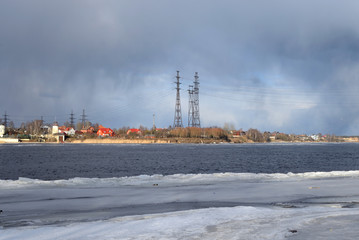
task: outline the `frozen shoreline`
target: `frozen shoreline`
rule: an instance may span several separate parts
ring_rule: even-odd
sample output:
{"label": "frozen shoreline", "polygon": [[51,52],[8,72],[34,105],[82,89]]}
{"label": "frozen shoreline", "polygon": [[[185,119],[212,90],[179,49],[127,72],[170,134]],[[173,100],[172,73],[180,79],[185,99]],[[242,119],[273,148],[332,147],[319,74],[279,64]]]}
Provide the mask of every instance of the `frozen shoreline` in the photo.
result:
{"label": "frozen shoreline", "polygon": [[[4,212],[0,216],[2,229],[0,239],[117,239],[133,239],[137,238],[146,239],[160,238],[165,239],[280,239],[291,237],[295,239],[338,239],[339,236],[350,239],[359,233],[351,220],[359,220],[359,180],[358,171],[342,172],[289,174],[235,174],[231,173],[215,174],[181,174],[166,176],[159,175],[151,176],[140,176],[125,178],[94,179],[80,178],[65,180],[46,181],[29,179],[7,180],[0,180],[0,205]],[[317,234],[325,236],[325,238],[315,238]],[[342,234],[341,229],[347,229],[346,233]]]}
{"label": "frozen shoreline", "polygon": [[[4,229],[0,236],[0,240],[17,239],[65,239],[72,240],[85,239],[89,240],[96,239],[272,239],[353,239],[357,237],[358,231],[355,224],[359,218],[359,211],[351,212],[347,210],[329,209],[322,207],[313,207],[298,210],[249,207],[235,207],[233,208],[214,208],[146,215],[142,215],[114,218],[107,220],[88,222],[83,222],[37,227],[28,227]],[[345,226],[342,221],[346,221]]]}

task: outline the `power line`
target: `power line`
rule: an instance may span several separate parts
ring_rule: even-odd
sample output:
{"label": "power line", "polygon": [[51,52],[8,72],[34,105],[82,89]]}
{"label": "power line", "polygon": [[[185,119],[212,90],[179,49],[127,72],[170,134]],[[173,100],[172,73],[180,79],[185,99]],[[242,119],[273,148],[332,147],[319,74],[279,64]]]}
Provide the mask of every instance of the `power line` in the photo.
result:
{"label": "power line", "polygon": [[340,96],[358,96],[358,93],[352,89],[352,92],[348,92],[347,90],[331,89],[315,89],[305,88],[297,87],[299,88],[287,87],[277,87],[255,86],[244,86],[246,85],[232,87],[228,86],[222,86],[219,84],[212,84],[208,83],[204,88],[205,90],[219,92],[231,93],[236,93],[252,95],[260,94],[261,95],[265,95],[276,96],[280,95],[287,96],[285,95],[294,96],[301,96],[316,95],[333,97]]}

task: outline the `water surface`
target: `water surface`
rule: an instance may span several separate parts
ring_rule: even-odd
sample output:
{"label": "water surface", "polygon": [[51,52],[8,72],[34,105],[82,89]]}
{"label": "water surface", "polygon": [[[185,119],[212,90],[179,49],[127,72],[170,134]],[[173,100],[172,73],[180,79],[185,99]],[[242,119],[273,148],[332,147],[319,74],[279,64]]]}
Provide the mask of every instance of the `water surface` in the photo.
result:
{"label": "water surface", "polygon": [[237,144],[199,145],[186,144],[120,145],[82,144],[32,144],[0,145],[0,179],[16,179],[23,177],[46,180],[65,179],[77,177],[93,178],[97,177],[101,178],[159,174],[168,175],[180,173],[187,174],[231,172],[238,173],[288,173],[340,171],[359,170],[359,144],[351,143],[339,144],[333,143],[311,144]]}

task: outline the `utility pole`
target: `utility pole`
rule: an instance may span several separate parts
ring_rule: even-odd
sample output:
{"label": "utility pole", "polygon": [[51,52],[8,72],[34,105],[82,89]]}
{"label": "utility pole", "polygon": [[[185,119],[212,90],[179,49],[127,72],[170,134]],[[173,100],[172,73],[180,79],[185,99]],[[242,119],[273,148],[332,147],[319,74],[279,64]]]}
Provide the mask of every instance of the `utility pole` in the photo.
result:
{"label": "utility pole", "polygon": [[85,109],[83,109],[83,112],[81,116],[82,127],[84,130],[86,122],[87,118],[86,120],[87,115],[85,113]]}
{"label": "utility pole", "polygon": [[72,109],[70,116],[70,127],[74,128],[74,118],[75,120],[73,111]]}
{"label": "utility pole", "polygon": [[176,88],[176,100],[175,111],[174,122],[173,127],[176,128],[181,128],[183,127],[182,118],[181,109],[180,92],[180,83],[179,78],[180,80],[179,71],[177,71],[177,75],[176,77],[177,81],[175,82],[177,87]]}

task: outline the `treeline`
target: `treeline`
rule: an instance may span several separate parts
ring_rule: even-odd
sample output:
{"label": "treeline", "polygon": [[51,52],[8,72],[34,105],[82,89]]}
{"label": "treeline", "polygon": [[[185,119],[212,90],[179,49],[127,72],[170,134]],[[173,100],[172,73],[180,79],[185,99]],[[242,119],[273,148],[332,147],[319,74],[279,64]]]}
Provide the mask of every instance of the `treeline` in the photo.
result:
{"label": "treeline", "polygon": [[329,142],[339,142],[343,141],[343,137],[338,137],[333,134],[329,134],[323,135],[322,134],[304,135],[289,134],[277,132],[262,132],[257,129],[252,128],[246,131],[240,130],[232,130],[224,129],[216,127],[210,128],[191,128],[183,128],[173,129],[169,131],[168,137],[191,138],[203,138],[218,139],[229,142],[238,142],[236,143],[253,142],[261,143],[270,142],[312,142],[316,141]]}
{"label": "treeline", "polygon": [[[309,142],[313,141],[336,142],[343,141],[343,137],[338,137],[332,134],[328,134],[324,135],[320,134],[309,135],[303,135],[289,134],[277,132],[262,132],[257,129],[252,128],[245,131],[241,130],[231,130],[234,126],[224,126],[224,128],[217,127],[199,128],[192,127],[180,128],[162,128],[150,129],[143,126],[139,126],[140,133],[133,132],[129,133],[130,127],[114,128],[115,138],[185,138],[208,139],[215,139],[224,142],[233,142],[237,143],[254,142],[262,143],[267,142]],[[6,133],[10,136],[19,136],[30,135],[34,137],[43,135],[47,133],[51,133],[51,129],[52,125],[46,124],[41,120],[34,120],[26,123],[22,123],[19,128],[15,128],[12,122],[8,124]],[[84,127],[81,122],[76,124],[75,129],[77,130],[75,135],[68,137],[75,138],[96,138],[98,137],[96,133],[98,131],[100,124],[96,123],[86,122]],[[90,133],[83,133],[78,130],[92,126],[94,131]],[[71,125],[67,122],[63,123],[67,128]]]}
{"label": "treeline", "polygon": [[254,142],[260,143],[271,142],[312,142],[316,141],[333,142],[339,142],[343,139],[332,134],[321,135],[323,134],[308,135],[304,135],[289,134],[277,132],[262,132],[257,129],[252,128],[246,131],[241,130],[230,130],[217,127],[201,128],[189,127],[185,128],[153,129],[148,129],[142,126],[140,127],[141,135],[133,133],[126,135],[129,126],[121,129],[115,129],[116,137],[133,138],[144,138],[148,137],[159,138],[190,138],[213,139],[219,140],[225,142],[233,142],[237,143]]}
{"label": "treeline", "polygon": [[168,137],[172,137],[191,138],[211,138],[227,140],[229,139],[229,135],[228,132],[223,129],[215,127],[213,128],[202,128],[189,127],[185,128],[179,128],[173,129],[169,131]]}

